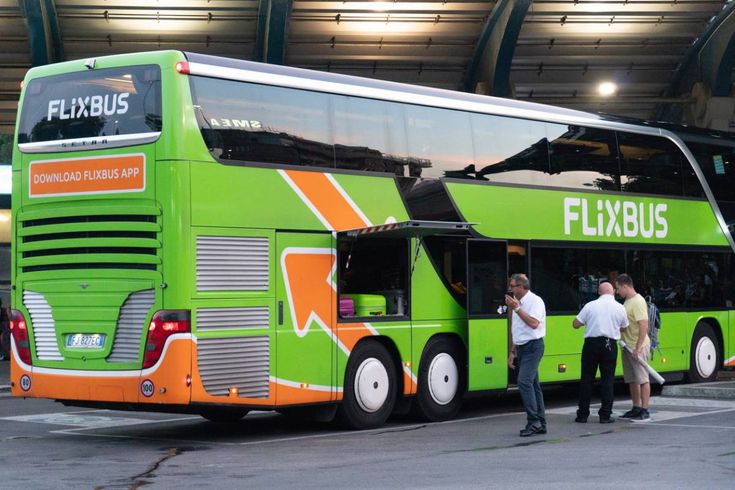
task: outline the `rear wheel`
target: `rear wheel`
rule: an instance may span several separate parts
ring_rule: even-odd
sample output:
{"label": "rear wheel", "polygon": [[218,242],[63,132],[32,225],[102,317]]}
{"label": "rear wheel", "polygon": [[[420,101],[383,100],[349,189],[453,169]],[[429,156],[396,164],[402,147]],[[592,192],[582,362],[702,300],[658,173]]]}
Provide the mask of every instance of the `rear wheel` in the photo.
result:
{"label": "rear wheel", "polygon": [[418,386],[414,410],[421,419],[429,421],[439,421],[453,418],[461,407],[465,383],[464,352],[462,348],[456,340],[445,337],[435,337],[428,342],[424,350],[419,367],[418,380]]}
{"label": "rear wheel", "polygon": [[338,412],[340,421],[349,428],[358,429],[366,429],[378,427],[384,424],[391,413],[395,404],[397,388],[397,380],[395,364],[388,351],[384,346],[377,342],[368,341],[358,345],[352,352],[348,361],[346,372],[343,399]]}
{"label": "rear wheel", "polygon": [[692,341],[690,359],[690,368],[688,374],[689,381],[697,383],[715,381],[721,362],[721,355],[716,334],[711,326],[705,323],[699,323],[695,329]]}
{"label": "rear wheel", "polygon": [[207,420],[218,423],[235,423],[244,417],[250,410],[240,408],[218,407],[212,407],[201,411],[200,415]]}

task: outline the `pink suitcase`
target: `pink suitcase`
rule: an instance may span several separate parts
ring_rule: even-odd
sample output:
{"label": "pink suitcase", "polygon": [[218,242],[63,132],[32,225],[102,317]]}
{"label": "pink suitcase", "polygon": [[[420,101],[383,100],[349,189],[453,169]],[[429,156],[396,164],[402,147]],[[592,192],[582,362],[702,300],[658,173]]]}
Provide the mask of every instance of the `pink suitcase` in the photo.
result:
{"label": "pink suitcase", "polygon": [[345,297],[340,297],[339,302],[339,311],[341,317],[353,317],[355,314],[354,299]]}

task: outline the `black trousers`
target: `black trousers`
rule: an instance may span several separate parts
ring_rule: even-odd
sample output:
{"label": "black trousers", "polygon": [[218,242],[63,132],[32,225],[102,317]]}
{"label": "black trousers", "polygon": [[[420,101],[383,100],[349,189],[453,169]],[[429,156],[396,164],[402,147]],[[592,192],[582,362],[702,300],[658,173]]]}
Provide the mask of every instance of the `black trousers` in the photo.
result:
{"label": "black trousers", "polygon": [[581,375],[578,410],[577,415],[583,417],[589,416],[589,409],[591,397],[592,387],[598,367],[600,372],[601,380],[601,407],[598,413],[601,418],[608,418],[612,413],[613,400],[614,396],[613,388],[614,376],[618,352],[617,344],[615,340],[604,337],[591,337],[585,339],[581,359]]}

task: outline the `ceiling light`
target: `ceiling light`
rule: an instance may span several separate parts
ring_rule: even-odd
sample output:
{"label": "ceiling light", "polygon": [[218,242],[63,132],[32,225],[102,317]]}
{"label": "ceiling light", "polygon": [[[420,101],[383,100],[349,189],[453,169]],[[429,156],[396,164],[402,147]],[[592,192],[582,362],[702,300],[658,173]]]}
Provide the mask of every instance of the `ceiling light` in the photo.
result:
{"label": "ceiling light", "polygon": [[603,82],[598,85],[598,94],[604,97],[608,97],[612,96],[616,94],[618,88],[616,84],[612,82]]}

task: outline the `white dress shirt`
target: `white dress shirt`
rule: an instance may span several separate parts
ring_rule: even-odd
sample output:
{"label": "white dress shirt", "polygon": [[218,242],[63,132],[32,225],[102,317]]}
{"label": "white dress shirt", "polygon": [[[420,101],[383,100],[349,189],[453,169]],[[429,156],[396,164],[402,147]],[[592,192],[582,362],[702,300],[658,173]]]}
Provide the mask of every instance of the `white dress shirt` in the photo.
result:
{"label": "white dress shirt", "polygon": [[512,313],[511,327],[513,344],[518,345],[523,345],[532,340],[544,338],[546,329],[546,313],[545,304],[541,298],[529,290],[519,301],[521,309],[529,315],[539,321],[538,327],[534,329],[524,322],[520,316],[515,312]]}
{"label": "white dress shirt", "polygon": [[617,340],[620,340],[620,328],[626,328],[629,322],[624,306],[617,302],[612,294],[604,294],[597,299],[586,304],[576,317],[579,322],[585,325],[585,338],[596,337],[606,337]]}

